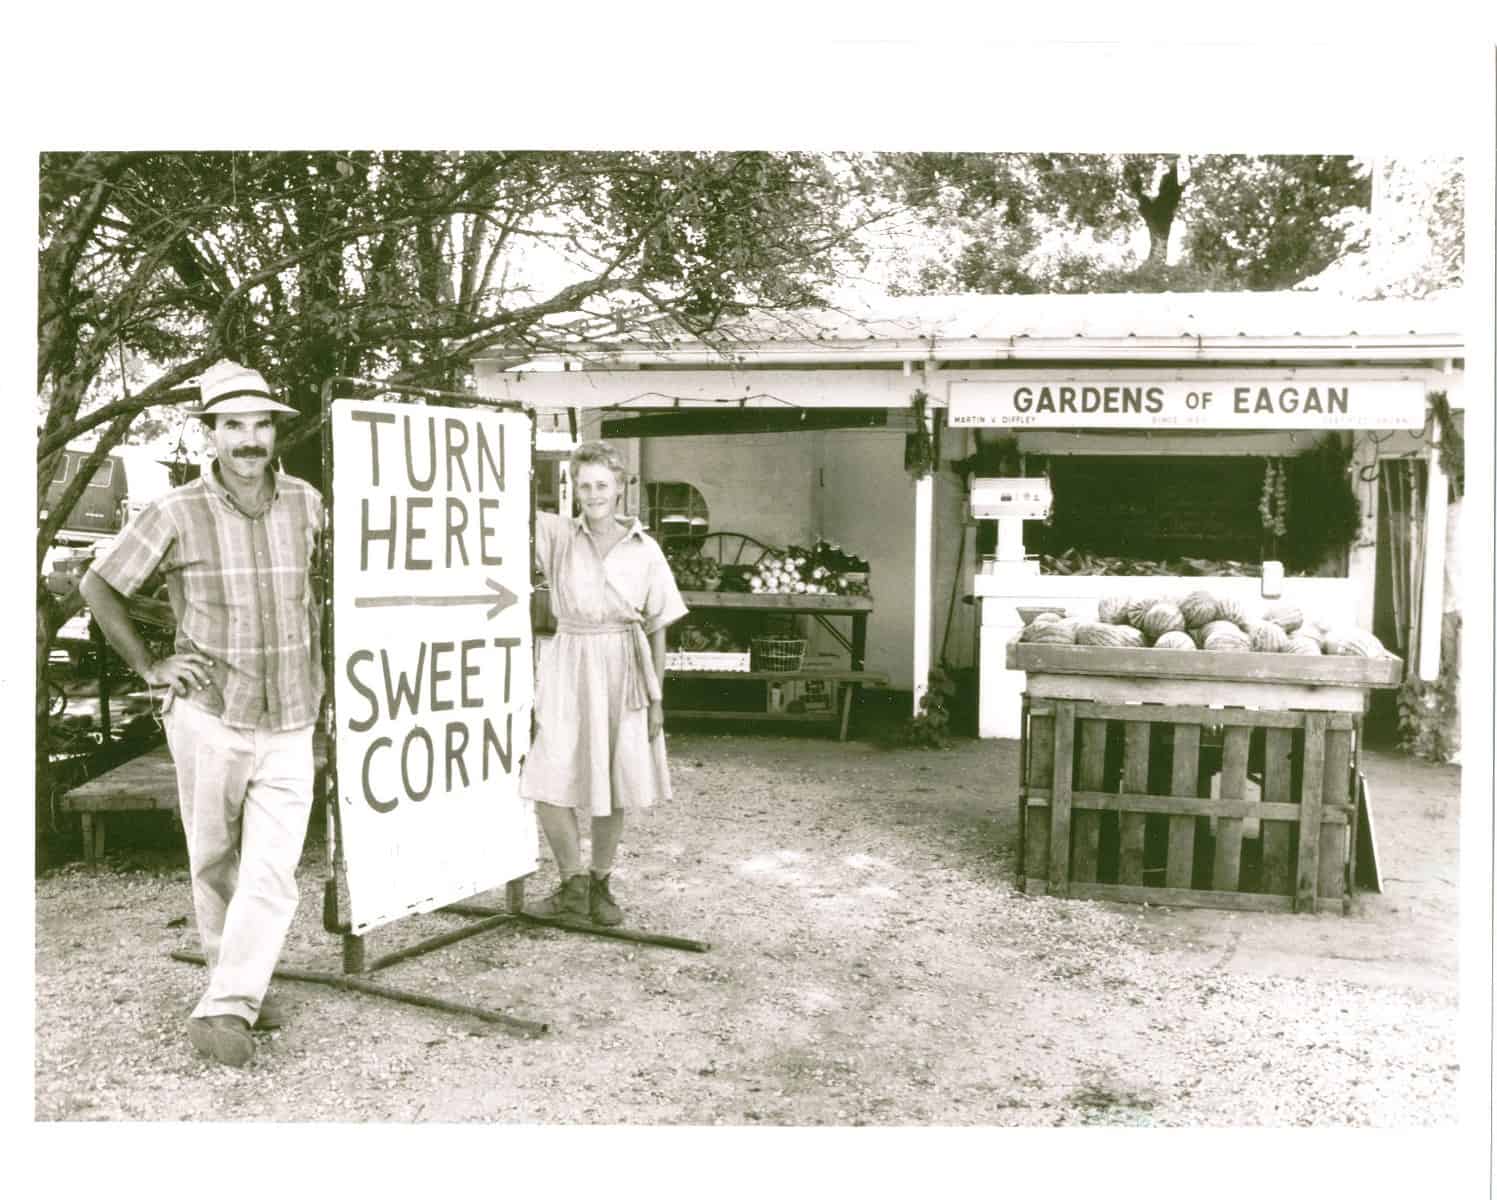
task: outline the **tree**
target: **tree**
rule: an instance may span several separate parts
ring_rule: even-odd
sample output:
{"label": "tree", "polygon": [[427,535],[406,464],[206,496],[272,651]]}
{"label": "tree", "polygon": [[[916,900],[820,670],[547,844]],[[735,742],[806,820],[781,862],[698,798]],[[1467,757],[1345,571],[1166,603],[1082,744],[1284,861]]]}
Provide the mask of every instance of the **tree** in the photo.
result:
{"label": "tree", "polygon": [[1244,290],[1283,290],[1322,270],[1344,251],[1347,239],[1343,213],[1366,210],[1371,198],[1371,181],[1365,166],[1348,156],[1211,157],[1194,175],[1185,214],[1184,260],[1199,271],[1215,272]]}
{"label": "tree", "polygon": [[[1329,156],[1282,157],[1030,154],[929,154],[896,156],[885,178],[896,195],[922,212],[935,235],[935,251],[916,263],[897,284],[904,291],[1040,292],[1268,289],[1286,287],[1323,268],[1340,252],[1346,238],[1336,217],[1350,206],[1367,204],[1367,172],[1350,158]],[[1177,242],[1184,253],[1172,263],[1169,248]],[[1148,246],[1141,256],[1132,244],[1138,240]]]}
{"label": "tree", "polygon": [[1440,290],[1462,287],[1464,275],[1464,162],[1459,158],[1425,158],[1417,159],[1386,159],[1368,164],[1376,193],[1370,208],[1348,208],[1336,220],[1342,239],[1342,252],[1320,273],[1302,282],[1305,289],[1335,292],[1358,298],[1418,298]]}
{"label": "tree", "polygon": [[[94,468],[152,408],[196,399],[192,381],[211,362],[226,355],[261,369],[303,414],[283,442],[292,471],[318,479],[319,386],[331,375],[358,376],[444,388],[462,384],[472,355],[498,346],[518,364],[546,351],[583,355],[592,337],[631,331],[647,337],[657,321],[708,338],[725,319],[757,310],[817,305],[855,247],[843,191],[861,168],[804,154],[603,152],[325,153],[67,153],[42,156],[39,198],[38,508],[62,448],[87,434],[97,438],[93,456],[37,526],[37,568]],[[45,713],[44,675],[51,639],[80,603],[38,587],[38,713]]]}

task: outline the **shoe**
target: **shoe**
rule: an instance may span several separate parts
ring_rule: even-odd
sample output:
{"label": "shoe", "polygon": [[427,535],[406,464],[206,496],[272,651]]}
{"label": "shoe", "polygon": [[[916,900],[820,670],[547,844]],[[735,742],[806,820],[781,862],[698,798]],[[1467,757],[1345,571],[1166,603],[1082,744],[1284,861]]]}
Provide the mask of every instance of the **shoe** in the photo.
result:
{"label": "shoe", "polygon": [[230,1014],[196,1017],[188,1020],[188,1035],[191,1043],[198,1052],[222,1064],[237,1067],[245,1066],[254,1055],[254,1044],[248,1023],[244,1018]]}
{"label": "shoe", "polygon": [[286,1016],[277,997],[267,991],[262,999],[253,1029],[271,1031],[283,1028],[286,1023]]}
{"label": "shoe", "polygon": [[533,915],[547,917],[561,917],[587,920],[589,913],[589,877],[585,874],[579,874],[566,879],[552,895],[527,909]]}
{"label": "shoe", "polygon": [[590,876],[589,897],[589,908],[591,919],[596,925],[615,926],[621,924],[623,917],[621,911],[612,898],[609,888],[609,876]]}

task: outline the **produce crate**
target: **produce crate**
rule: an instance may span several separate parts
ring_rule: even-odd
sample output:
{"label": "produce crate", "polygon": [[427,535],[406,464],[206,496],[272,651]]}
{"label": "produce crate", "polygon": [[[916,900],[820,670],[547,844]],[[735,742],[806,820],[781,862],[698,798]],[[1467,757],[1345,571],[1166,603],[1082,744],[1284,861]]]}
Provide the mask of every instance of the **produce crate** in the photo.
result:
{"label": "produce crate", "polygon": [[800,672],[808,642],[806,638],[761,636],[751,639],[752,662],[753,670],[771,672]]}
{"label": "produce crate", "polygon": [[749,672],[751,660],[750,652],[667,651],[665,659],[665,669],[669,671],[714,671]]}
{"label": "produce crate", "polygon": [[1012,643],[1008,665],[1028,672],[1021,732],[1019,874],[1026,893],[1170,905],[1273,911],[1346,910],[1355,892],[1357,759],[1368,688],[1396,686],[1403,672],[1400,660],[1123,649]]}

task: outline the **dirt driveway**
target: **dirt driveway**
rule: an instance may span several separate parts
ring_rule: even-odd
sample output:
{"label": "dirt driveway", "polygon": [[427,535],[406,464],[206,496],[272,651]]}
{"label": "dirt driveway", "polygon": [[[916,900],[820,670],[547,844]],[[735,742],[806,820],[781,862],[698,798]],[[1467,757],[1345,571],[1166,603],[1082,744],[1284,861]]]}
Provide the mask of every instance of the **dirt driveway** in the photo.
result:
{"label": "dirt driveway", "polygon": [[[1449,1126],[1457,1120],[1458,880],[1459,771],[1383,754],[1366,755],[1387,885],[1348,917],[1238,914],[1026,898],[1014,891],[1015,744],[966,741],[947,751],[889,750],[816,738],[683,732],[670,735],[678,798],[630,827],[614,881],[632,925],[712,942],[704,955],[541,929],[505,927],[380,972],[379,981],[551,1023],[545,1037],[522,1039],[491,1025],[313,984],[278,983],[293,1023],[260,1041],[256,1062],[239,1072],[193,1056],[182,1023],[200,987],[200,969],[168,959],[171,949],[195,949],[183,855],[167,848],[122,847],[97,875],[69,865],[36,881],[35,1114],[39,1120],[359,1120],[711,1125],[1268,1125]],[[323,850],[315,832],[302,865],[303,901],[283,961],[309,970],[339,971],[338,942],[319,927]],[[433,914],[375,933],[371,955],[455,927],[456,918]],[[530,889],[550,890],[549,861]]]}

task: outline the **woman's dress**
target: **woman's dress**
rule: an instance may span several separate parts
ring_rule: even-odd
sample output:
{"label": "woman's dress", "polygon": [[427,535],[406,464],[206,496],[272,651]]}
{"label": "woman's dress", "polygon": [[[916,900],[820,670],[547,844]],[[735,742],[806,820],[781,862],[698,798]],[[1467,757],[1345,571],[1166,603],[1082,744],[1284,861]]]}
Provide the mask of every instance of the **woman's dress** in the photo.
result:
{"label": "woman's dress", "polygon": [[648,705],[661,696],[648,637],[688,613],[661,549],[636,520],[629,520],[624,536],[602,557],[582,518],[568,519],[540,511],[536,515],[536,559],[549,584],[557,633],[542,649],[537,673],[535,737],[522,772],[520,794],[532,801],[578,809],[579,815],[606,816],[617,810],[647,807],[672,795],[663,736],[648,738]]}

